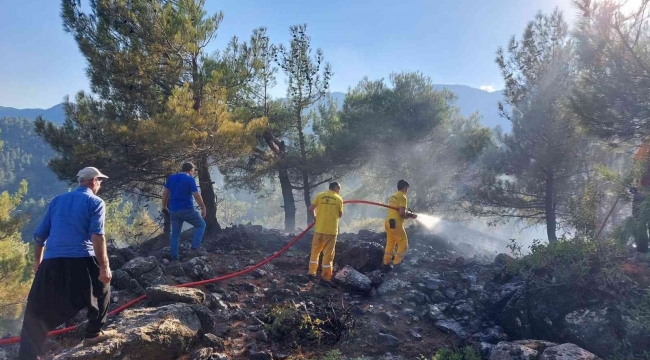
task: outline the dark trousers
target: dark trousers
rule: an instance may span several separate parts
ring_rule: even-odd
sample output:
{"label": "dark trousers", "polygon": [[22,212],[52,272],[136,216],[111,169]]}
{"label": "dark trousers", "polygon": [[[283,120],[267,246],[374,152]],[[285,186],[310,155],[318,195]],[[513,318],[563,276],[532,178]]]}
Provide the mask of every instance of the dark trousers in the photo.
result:
{"label": "dark trousers", "polygon": [[42,352],[47,333],[72,318],[82,309],[87,308],[88,322],[85,331],[85,338],[91,338],[97,336],[105,324],[110,300],[110,284],[105,284],[99,281],[99,267],[94,257],[83,258],[58,258],[43,260],[37,272],[29,294],[22,327],[19,360],[35,360]]}

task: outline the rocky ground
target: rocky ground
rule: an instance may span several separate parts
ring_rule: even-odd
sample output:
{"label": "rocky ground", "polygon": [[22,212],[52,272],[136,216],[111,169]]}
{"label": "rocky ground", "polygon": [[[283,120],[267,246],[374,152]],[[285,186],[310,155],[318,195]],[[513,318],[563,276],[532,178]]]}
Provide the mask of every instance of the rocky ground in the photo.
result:
{"label": "rocky ground", "polygon": [[[454,245],[439,237],[414,228],[408,229],[411,247],[404,264],[385,276],[378,271],[383,253],[384,234],[363,231],[358,234],[341,234],[337,246],[335,282],[339,286],[333,289],[309,280],[305,275],[310,244],[310,234],[273,262],[245,276],[196,288],[176,288],[169,285],[208,279],[248,267],[271,255],[290,240],[291,236],[253,226],[240,226],[227,229],[205,240],[201,251],[191,251],[188,246],[190,233],[183,234],[180,262],[170,262],[168,242],[163,238],[155,239],[137,248],[109,248],[113,272],[111,310],[145,293],[148,299],[109,319],[108,329],[118,329],[120,336],[93,347],[81,347],[79,340],[84,318],[83,312],[67,325],[81,324],[77,331],[48,341],[48,359],[193,359],[321,359],[329,350],[338,349],[346,359],[411,359],[430,358],[439,347],[474,346],[484,359],[498,360],[513,359],[596,359],[610,356],[615,346],[623,341],[638,349],[650,348],[650,338],[643,325],[612,304],[595,300],[587,307],[558,292],[548,298],[530,298],[525,282],[504,275],[503,267],[513,259],[503,254],[487,262],[489,256],[477,249]],[[0,357],[11,359],[17,349],[13,346],[0,349]],[[648,271],[647,263],[636,263],[635,271]]]}

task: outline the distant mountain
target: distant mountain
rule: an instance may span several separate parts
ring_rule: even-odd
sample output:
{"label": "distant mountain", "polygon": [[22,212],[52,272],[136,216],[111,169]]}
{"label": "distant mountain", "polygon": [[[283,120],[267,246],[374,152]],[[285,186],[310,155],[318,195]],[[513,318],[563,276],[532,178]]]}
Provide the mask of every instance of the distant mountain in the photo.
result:
{"label": "distant mountain", "polygon": [[0,118],[8,117],[25,118],[31,119],[33,120],[40,115],[45,119],[57,124],[61,124],[65,121],[65,116],[63,108],[63,104],[58,104],[48,109],[18,109],[10,107],[4,107],[0,106]]}
{"label": "distant mountain", "polygon": [[[446,88],[456,94],[458,98],[456,104],[460,109],[462,115],[468,116],[476,112],[480,113],[482,117],[481,123],[490,128],[500,125],[505,131],[509,131],[510,125],[508,121],[499,116],[497,106],[497,102],[503,98],[502,91],[489,92],[463,85],[434,85],[438,89]],[[53,122],[57,124],[63,124],[65,117],[62,103],[48,109],[19,109],[8,107],[0,107],[0,118],[7,117],[19,117],[31,119],[35,119],[38,115],[42,115],[45,119]],[[330,95],[337,100],[339,107],[343,105],[345,93],[341,92],[334,92]]]}
{"label": "distant mountain", "polygon": [[481,122],[484,126],[491,128],[500,125],[504,131],[509,131],[511,127],[510,121],[499,116],[497,102],[503,99],[503,91],[489,92],[463,85],[435,85],[437,89],[445,88],[455,93],[458,97],[456,104],[460,109],[462,116],[468,116],[478,111],[482,117]]}

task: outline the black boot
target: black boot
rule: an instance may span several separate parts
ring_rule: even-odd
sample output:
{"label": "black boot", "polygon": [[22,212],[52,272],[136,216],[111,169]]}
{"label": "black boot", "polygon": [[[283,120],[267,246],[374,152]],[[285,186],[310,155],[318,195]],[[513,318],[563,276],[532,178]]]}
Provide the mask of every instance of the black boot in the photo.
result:
{"label": "black boot", "polygon": [[387,265],[383,264],[385,265],[382,265],[381,270],[382,273],[386,274],[392,271],[393,267],[393,266],[389,264]]}

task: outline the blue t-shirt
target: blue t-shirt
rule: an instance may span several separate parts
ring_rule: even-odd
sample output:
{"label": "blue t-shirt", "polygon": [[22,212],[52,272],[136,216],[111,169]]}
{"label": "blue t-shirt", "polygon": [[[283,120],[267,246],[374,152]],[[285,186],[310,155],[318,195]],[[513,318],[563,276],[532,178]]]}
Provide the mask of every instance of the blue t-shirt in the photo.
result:
{"label": "blue t-shirt", "polygon": [[95,234],[104,234],[105,220],[105,204],[103,200],[95,195],[91,190],[85,187],[80,187],[75,190],[56,197],[52,200],[44,217],[34,233],[35,243],[45,247],[43,259],[70,257],[88,257],[95,256],[91,236]]}
{"label": "blue t-shirt", "polygon": [[198,192],[195,179],[185,172],[172,175],[166,180],[165,188],[169,190],[170,194],[169,203],[169,210],[173,212],[181,210],[194,209],[194,206],[192,193]]}

